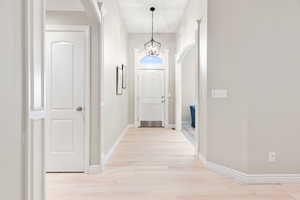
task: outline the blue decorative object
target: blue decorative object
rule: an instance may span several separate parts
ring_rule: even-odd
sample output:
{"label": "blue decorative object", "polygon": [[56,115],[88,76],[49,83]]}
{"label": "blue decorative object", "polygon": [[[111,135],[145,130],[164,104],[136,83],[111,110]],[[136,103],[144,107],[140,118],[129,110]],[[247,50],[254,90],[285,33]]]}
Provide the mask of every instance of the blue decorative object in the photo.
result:
{"label": "blue decorative object", "polygon": [[190,108],[192,121],[191,125],[194,129],[195,127],[195,105],[191,105]]}
{"label": "blue decorative object", "polygon": [[163,64],[163,60],[159,57],[157,56],[146,56],[142,58],[139,62],[141,64]]}

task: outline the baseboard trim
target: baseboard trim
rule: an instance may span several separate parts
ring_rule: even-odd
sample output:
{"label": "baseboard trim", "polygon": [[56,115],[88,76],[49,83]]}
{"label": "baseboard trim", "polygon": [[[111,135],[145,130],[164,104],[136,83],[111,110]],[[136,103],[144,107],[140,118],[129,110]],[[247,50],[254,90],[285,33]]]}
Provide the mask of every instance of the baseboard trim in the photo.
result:
{"label": "baseboard trim", "polygon": [[191,137],[189,132],[188,132],[185,130],[183,128],[181,132],[182,134],[188,142],[194,146],[195,146],[195,142],[196,143],[194,138]]}
{"label": "baseboard trim", "polygon": [[102,172],[102,167],[99,165],[91,165],[88,170],[88,174],[98,174]]}
{"label": "baseboard trim", "polygon": [[126,125],[128,126],[124,129],[123,130],[120,135],[117,139],[116,141],[109,151],[103,158],[103,167],[104,169],[107,163],[110,159],[113,153],[116,149],[118,145],[121,141],[123,137],[124,137],[128,130],[128,129],[132,127],[132,125]]}
{"label": "baseboard trim", "polygon": [[219,165],[217,164],[206,160],[204,166],[205,164],[205,167],[212,171],[225,176],[231,177],[238,181],[239,182],[244,184],[248,183],[246,174],[234,169],[226,167],[222,165]]}
{"label": "baseboard trim", "polygon": [[127,128],[135,128],[135,125],[133,124],[129,124]]}
{"label": "baseboard trim", "polygon": [[206,165],[206,161],[207,163],[205,156],[204,156],[201,154],[199,154],[199,159],[198,157],[199,161],[200,161],[204,164],[202,165]]}
{"label": "baseboard trim", "polygon": [[176,125],[174,124],[169,124],[165,127],[171,129],[176,128]]}
{"label": "baseboard trim", "polygon": [[206,160],[204,156],[200,155],[199,160],[203,163],[205,167],[212,171],[225,176],[233,178],[240,183],[245,184],[300,184],[300,174],[248,174],[228,167],[211,162]]}
{"label": "baseboard trim", "polygon": [[246,181],[247,184],[300,184],[300,174],[259,174],[249,175],[248,173]]}

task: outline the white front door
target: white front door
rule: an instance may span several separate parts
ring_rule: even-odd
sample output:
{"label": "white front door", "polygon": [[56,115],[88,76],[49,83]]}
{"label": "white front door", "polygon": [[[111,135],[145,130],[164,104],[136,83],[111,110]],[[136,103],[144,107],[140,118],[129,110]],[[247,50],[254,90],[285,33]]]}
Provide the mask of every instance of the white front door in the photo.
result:
{"label": "white front door", "polygon": [[138,85],[139,117],[139,123],[144,122],[161,122],[164,127],[165,125],[165,106],[166,102],[165,75],[165,70],[138,70]]}
{"label": "white front door", "polygon": [[81,172],[85,170],[85,153],[84,114],[85,94],[84,96],[85,78],[84,80],[87,57],[87,47],[86,36],[84,32],[80,32],[46,31],[46,77],[46,108],[47,112],[46,123],[46,171],[51,172]]}

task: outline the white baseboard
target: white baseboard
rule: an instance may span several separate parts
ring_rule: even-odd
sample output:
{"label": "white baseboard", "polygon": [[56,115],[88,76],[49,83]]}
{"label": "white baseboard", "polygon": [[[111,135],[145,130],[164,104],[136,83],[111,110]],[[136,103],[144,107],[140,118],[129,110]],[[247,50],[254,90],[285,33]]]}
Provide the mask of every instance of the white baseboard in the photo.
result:
{"label": "white baseboard", "polygon": [[188,132],[183,129],[182,130],[181,132],[180,132],[187,141],[194,146],[195,146],[195,140],[190,136]]}
{"label": "white baseboard", "polygon": [[300,184],[300,174],[258,174],[250,175],[248,174],[247,176],[246,183],[251,184]]}
{"label": "white baseboard", "polygon": [[206,160],[204,156],[200,155],[198,160],[201,160],[204,165],[204,166],[210,170],[222,175],[234,178],[234,179],[243,184],[300,184],[300,174],[248,174],[228,167],[211,162]]}
{"label": "white baseboard", "polygon": [[236,180],[241,183],[247,183],[246,174],[234,169],[226,167],[225,166],[216,164],[212,162],[206,160],[204,164],[206,168],[207,168],[212,171],[222,175],[234,178]]}
{"label": "white baseboard", "polygon": [[206,161],[207,162],[205,157],[201,154],[199,154],[199,158],[198,159],[204,164],[202,165],[206,165]]}
{"label": "white baseboard", "polygon": [[131,125],[129,125],[121,132],[120,136],[119,136],[114,144],[106,155],[104,155],[102,160],[103,162],[102,166],[103,166],[104,169],[107,163],[110,159],[113,153],[116,149],[118,145],[121,141],[124,136],[127,132],[130,127],[131,129]]}
{"label": "white baseboard", "polygon": [[91,165],[89,168],[88,173],[91,174],[97,174],[102,172],[102,167],[99,165]]}
{"label": "white baseboard", "polygon": [[129,124],[127,128],[135,128],[135,125],[133,124]]}
{"label": "white baseboard", "polygon": [[176,128],[176,125],[174,124],[169,124],[165,127],[171,129],[173,128]]}

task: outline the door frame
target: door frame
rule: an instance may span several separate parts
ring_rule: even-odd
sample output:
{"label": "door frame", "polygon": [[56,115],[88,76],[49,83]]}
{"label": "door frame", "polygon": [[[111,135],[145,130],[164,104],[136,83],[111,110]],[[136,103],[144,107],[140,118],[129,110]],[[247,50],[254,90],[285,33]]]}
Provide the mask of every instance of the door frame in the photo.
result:
{"label": "door frame", "polygon": [[[87,25],[47,25],[45,29],[45,33],[48,32],[80,32],[85,34],[86,50],[86,59],[84,75],[84,120],[83,118],[84,127],[84,172],[88,174],[89,169],[90,147],[90,111],[91,91],[90,93],[91,86],[90,82],[91,78],[90,79],[91,73],[90,74],[91,63],[90,59],[91,57],[90,48],[91,44],[90,33],[90,27]],[[49,83],[47,79],[48,75],[47,76],[48,71],[47,67],[49,67],[46,62],[45,64],[45,86]],[[44,98],[46,101],[47,97],[47,91],[45,88]],[[45,104],[45,109],[47,109],[47,102]],[[45,130],[46,134],[49,131]],[[47,110],[46,111],[46,116],[47,114]],[[46,144],[46,141],[43,142]],[[45,128],[47,128],[46,125]],[[46,136],[45,139],[46,140]]]}
{"label": "door frame", "polygon": [[[23,122],[24,126],[23,147],[24,157],[23,161],[24,171],[24,176],[22,185],[24,194],[24,200],[46,200],[45,146],[44,142],[45,130],[44,77],[44,45],[46,5],[45,0],[24,0],[24,70],[23,74],[24,90],[24,109]],[[102,0],[81,0],[89,17],[93,41],[91,45],[91,70],[93,70],[93,79],[91,83],[94,88],[91,92],[92,96],[92,101],[97,103],[90,105],[100,113],[91,119],[97,118],[97,124],[91,127],[97,126],[97,140],[99,147],[96,151],[101,155],[103,151],[102,129],[103,109],[103,81],[104,57],[103,50],[104,46],[103,39],[103,32],[104,30],[103,21],[105,9]],[[103,167],[103,159],[100,155],[99,162],[95,163],[90,163],[90,168],[89,173],[100,173]]]}
{"label": "door frame", "polygon": [[164,128],[168,128],[169,126],[169,100],[170,96],[169,89],[169,64],[168,60],[169,56],[169,50],[165,49],[161,51],[162,56],[161,54],[162,59],[166,62],[163,64],[150,64],[152,65],[145,64],[141,64],[138,62],[144,55],[145,57],[144,50],[135,49],[135,55],[134,76],[135,76],[134,83],[134,125],[136,128],[140,127],[139,114],[139,107],[138,86],[137,88],[138,80],[138,75],[137,71],[140,70],[163,70],[165,75],[165,94],[166,94],[165,99],[165,103],[164,124]]}

